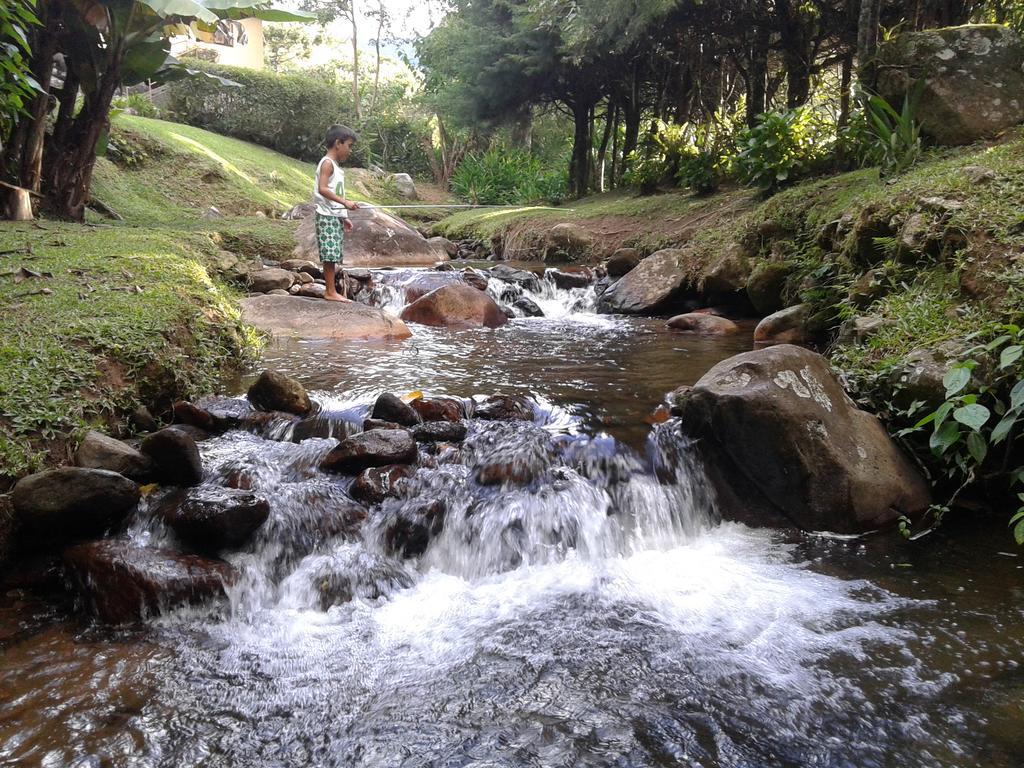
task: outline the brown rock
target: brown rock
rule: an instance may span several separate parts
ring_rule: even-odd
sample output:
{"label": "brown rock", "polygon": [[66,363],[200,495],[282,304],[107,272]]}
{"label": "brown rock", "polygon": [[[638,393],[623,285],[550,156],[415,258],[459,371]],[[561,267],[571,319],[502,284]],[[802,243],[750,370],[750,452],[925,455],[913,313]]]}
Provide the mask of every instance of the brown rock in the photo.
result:
{"label": "brown rock", "polygon": [[734,322],[723,317],[705,313],[689,313],[675,316],[667,322],[667,326],[675,330],[702,335],[727,335],[737,333],[741,330]]}
{"label": "brown rock", "polygon": [[248,399],[253,406],[262,411],[279,411],[302,416],[308,414],[312,409],[312,404],[303,386],[293,378],[275,371],[265,370],[250,387],[247,394]]}
{"label": "brown rock", "polygon": [[325,301],[297,296],[266,295],[246,298],[241,301],[242,319],[249,324],[278,336],[318,339],[402,339],[412,335],[406,324],[399,319],[379,309],[354,302],[346,303]]}
{"label": "brown rock", "polygon": [[356,500],[366,504],[379,504],[387,498],[400,496],[402,487],[407,479],[411,477],[416,471],[408,465],[391,465],[389,466],[367,468],[358,475],[350,487],[349,494]]}
{"label": "brown rock", "polygon": [[650,255],[602,294],[600,305],[603,311],[626,314],[655,314],[669,309],[686,290],[689,283],[685,251],[676,249],[665,249]]}
{"label": "brown rock", "polygon": [[487,398],[476,406],[474,410],[474,417],[485,420],[498,421],[527,421],[532,422],[534,418],[534,407],[527,398],[520,396],[494,395]]}
{"label": "brown rock", "polygon": [[453,398],[443,397],[435,398],[418,398],[409,403],[420,415],[424,421],[442,421],[457,422],[466,417],[465,407],[461,401]]}
{"label": "brown rock", "polygon": [[250,290],[256,293],[266,293],[273,290],[288,290],[293,284],[295,280],[294,274],[284,269],[276,268],[266,268],[261,270],[249,273],[248,277]]}
{"label": "brown rock", "polygon": [[451,284],[434,290],[404,308],[400,318],[405,321],[434,326],[461,327],[498,327],[508,323],[508,318],[490,296],[483,292],[466,284]]}
{"label": "brown rock", "polygon": [[431,421],[415,425],[411,429],[414,439],[419,442],[461,442],[465,439],[468,430],[464,422],[442,421]]}
{"label": "brown rock", "polygon": [[353,474],[370,467],[385,466],[391,464],[409,464],[416,461],[417,453],[415,441],[408,431],[396,429],[376,429],[354,435],[342,441],[322,461],[320,467],[325,471]]}
{"label": "brown rock", "polygon": [[62,541],[79,536],[99,535],[122,520],[139,502],[140,492],[136,483],[112,471],[91,468],[63,467],[26,476],[16,483],[11,493],[11,501],[18,524],[33,538]]}
{"label": "brown rock", "polygon": [[371,412],[371,418],[382,420],[405,426],[412,426],[419,423],[423,420],[417,411],[394,394],[388,393],[383,393],[376,400]]}
{"label": "brown rock", "polygon": [[170,485],[189,486],[198,485],[202,480],[203,471],[200,454],[195,440],[181,428],[169,427],[151,434],[143,440],[140,447],[141,451],[152,459],[154,466],[154,476],[160,483]]}
{"label": "brown rock", "polygon": [[810,306],[806,304],[799,304],[766,316],[755,328],[753,340],[759,343],[789,344],[806,342],[809,337],[807,327],[810,311]]}
{"label": "brown rock", "polygon": [[181,539],[199,551],[212,552],[237,548],[247,543],[257,529],[266,522],[271,509],[267,500],[247,490],[235,490],[210,486],[187,492],[172,493],[157,505],[156,512]]}
{"label": "brown rock", "polygon": [[235,573],[231,566],[222,561],[160,549],[140,546],[124,539],[108,539],[76,545],[65,550],[64,561],[67,571],[90,613],[103,621],[114,623],[127,623],[158,615],[180,605],[198,603],[224,595],[224,585],[234,580]]}
{"label": "brown rock", "polygon": [[90,431],[85,436],[76,454],[76,463],[79,467],[108,470],[140,482],[148,478],[153,469],[151,460],[139,451],[125,443],[95,431]]}
{"label": "brown rock", "polygon": [[720,510],[724,517],[773,526],[788,521],[806,530],[825,530],[841,533],[857,533],[893,524],[902,514],[916,519],[931,503],[928,486],[910,461],[900,452],[875,417],[856,408],[820,355],[796,346],[782,345],[734,356],[713,367],[693,388],[673,396],[683,432],[696,440],[718,497]]}
{"label": "brown rock", "polygon": [[643,256],[637,249],[631,248],[620,248],[614,252],[607,262],[606,267],[608,276],[613,277],[620,277],[626,274],[634,268],[643,260]]}

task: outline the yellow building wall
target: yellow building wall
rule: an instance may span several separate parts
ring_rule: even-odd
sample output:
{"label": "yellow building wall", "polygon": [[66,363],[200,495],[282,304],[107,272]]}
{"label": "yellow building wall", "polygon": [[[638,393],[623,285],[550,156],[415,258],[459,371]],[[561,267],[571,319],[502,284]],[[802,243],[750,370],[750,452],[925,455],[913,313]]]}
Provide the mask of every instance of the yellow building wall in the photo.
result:
{"label": "yellow building wall", "polygon": [[264,68],[264,38],[262,21],[258,19],[248,18],[240,21],[246,32],[248,42],[244,45],[223,45],[201,41],[185,37],[173,40],[171,50],[173,55],[178,56],[190,50],[199,49],[214,52],[217,63],[226,65],[257,69]]}

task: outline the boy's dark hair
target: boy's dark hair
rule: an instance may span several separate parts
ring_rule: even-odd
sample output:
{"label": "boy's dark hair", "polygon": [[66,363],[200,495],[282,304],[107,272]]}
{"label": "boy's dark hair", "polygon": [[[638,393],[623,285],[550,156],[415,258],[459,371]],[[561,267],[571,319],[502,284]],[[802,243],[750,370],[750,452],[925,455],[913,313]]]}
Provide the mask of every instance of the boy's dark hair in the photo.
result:
{"label": "boy's dark hair", "polygon": [[350,128],[343,125],[337,124],[330,127],[327,132],[325,140],[326,149],[330,149],[338,142],[344,142],[348,140],[357,141],[357,134]]}

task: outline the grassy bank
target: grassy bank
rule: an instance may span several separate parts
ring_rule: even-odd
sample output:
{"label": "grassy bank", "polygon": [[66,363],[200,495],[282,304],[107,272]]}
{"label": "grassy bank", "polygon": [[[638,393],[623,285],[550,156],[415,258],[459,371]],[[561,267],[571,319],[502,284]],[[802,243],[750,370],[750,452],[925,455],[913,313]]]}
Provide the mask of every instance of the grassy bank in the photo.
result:
{"label": "grassy bank", "polygon": [[[178,124],[121,115],[115,122],[109,155],[97,161],[93,191],[95,199],[121,219],[91,211],[85,226],[49,221],[0,224],[0,399],[0,489],[25,472],[68,460],[85,428],[100,427],[116,435],[125,428],[127,415],[142,404],[158,413],[176,399],[214,390],[225,370],[251,359],[261,340],[240,324],[236,307],[238,290],[219,279],[217,267],[226,259],[283,258],[292,252],[296,223],[273,217],[309,197],[312,167],[254,145]],[[356,173],[350,183],[353,198],[368,200],[387,198],[391,190],[366,186],[372,182]],[[220,219],[203,216],[212,205],[222,213]]]}

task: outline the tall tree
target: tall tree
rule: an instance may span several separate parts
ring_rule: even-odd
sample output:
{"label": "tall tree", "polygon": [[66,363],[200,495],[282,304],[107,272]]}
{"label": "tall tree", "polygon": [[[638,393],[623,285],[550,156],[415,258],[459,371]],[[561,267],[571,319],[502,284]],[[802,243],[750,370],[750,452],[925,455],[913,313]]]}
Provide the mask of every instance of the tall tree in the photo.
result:
{"label": "tall tree", "polygon": [[301,0],[300,5],[302,10],[313,13],[322,26],[340,20],[347,21],[350,28],[352,56],[352,90],[354,115],[357,122],[362,121],[362,116],[359,81],[359,47],[358,18],[355,0]]}

